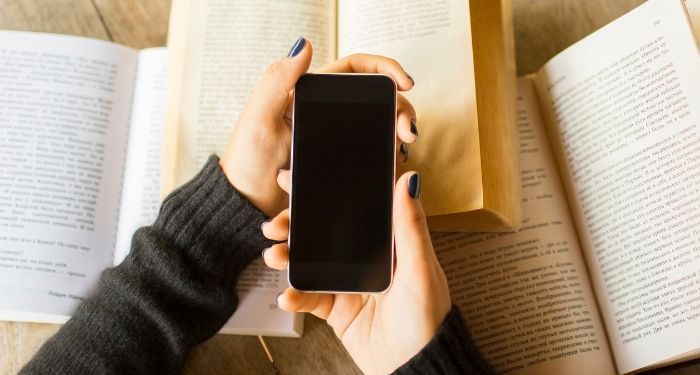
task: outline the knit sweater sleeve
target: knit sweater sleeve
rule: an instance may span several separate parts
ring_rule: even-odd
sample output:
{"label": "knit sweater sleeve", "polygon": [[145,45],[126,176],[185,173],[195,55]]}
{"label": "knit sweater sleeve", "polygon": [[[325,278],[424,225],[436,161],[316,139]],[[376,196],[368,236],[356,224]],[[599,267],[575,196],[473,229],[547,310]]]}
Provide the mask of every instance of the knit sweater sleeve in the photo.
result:
{"label": "knit sweater sleeve", "polygon": [[456,374],[470,375],[481,374],[495,374],[495,372],[486,361],[474,344],[467,330],[458,306],[454,306],[431,341],[417,354],[406,363],[397,369],[393,374],[404,375]]}
{"label": "knit sweater sleeve", "polygon": [[262,236],[259,227],[266,217],[235,191],[220,168],[217,156],[212,156],[198,175],[166,199],[154,224],[140,229],[134,234],[130,253],[121,264],[102,273],[95,292],[78,307],[74,315],[39,351],[21,372],[26,374],[53,373],[89,374],[106,373],[175,373],[181,371],[187,354],[193,347],[216,333],[233,313],[238,303],[235,291],[236,280],[245,266],[271,243]]}

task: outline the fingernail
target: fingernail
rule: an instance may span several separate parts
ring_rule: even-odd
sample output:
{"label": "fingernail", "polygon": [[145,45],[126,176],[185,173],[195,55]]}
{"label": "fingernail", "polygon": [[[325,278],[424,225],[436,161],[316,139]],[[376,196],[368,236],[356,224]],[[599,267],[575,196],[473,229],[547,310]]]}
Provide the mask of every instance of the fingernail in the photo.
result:
{"label": "fingernail", "polygon": [[414,85],[415,85],[415,81],[414,80],[410,74],[406,73],[406,75],[412,83]]}
{"label": "fingernail", "polygon": [[412,133],[416,136],[416,140],[418,137],[418,133],[416,125],[416,121],[415,119],[411,119],[410,125],[410,129],[411,133]]}
{"label": "fingernail", "polygon": [[260,226],[261,231],[263,231],[263,228],[266,224],[270,222],[270,220],[265,220],[267,221],[262,222]]}
{"label": "fingernail", "polygon": [[408,186],[408,191],[410,196],[415,199],[418,199],[420,195],[420,175],[419,173],[415,173],[409,177]]}
{"label": "fingernail", "polygon": [[406,145],[402,143],[400,146],[400,152],[404,158],[404,161],[402,162],[406,163],[408,160],[408,150]]}
{"label": "fingernail", "polygon": [[287,56],[288,57],[294,57],[300,53],[303,49],[305,45],[305,38],[302,36],[300,36],[293,45],[290,50]]}
{"label": "fingernail", "polygon": [[279,301],[278,301],[280,296],[281,296],[285,293],[283,292],[282,292],[278,294],[277,293],[276,300],[277,305],[279,305]]}
{"label": "fingernail", "polygon": [[261,255],[264,259],[264,255],[267,250],[269,250],[269,248],[266,248],[262,250]]}

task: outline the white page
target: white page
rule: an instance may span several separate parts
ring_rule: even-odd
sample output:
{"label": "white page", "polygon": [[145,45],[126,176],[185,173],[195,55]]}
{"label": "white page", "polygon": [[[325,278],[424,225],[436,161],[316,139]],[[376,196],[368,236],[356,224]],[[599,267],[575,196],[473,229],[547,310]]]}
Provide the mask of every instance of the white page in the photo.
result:
{"label": "white page", "polygon": [[[166,48],[145,49],[139,53],[139,61],[135,89],[132,119],[125,172],[116,249],[113,264],[119,264],[129,252],[133,235],[138,228],[152,224],[158,213],[160,206],[159,195],[163,124],[165,105],[165,81],[167,58]],[[284,334],[285,330],[289,336],[299,336],[294,332],[289,331],[294,325],[294,315],[281,311],[276,304],[276,296],[286,284],[281,272],[267,268],[260,261],[256,261],[244,271],[239,280],[237,290],[240,302],[237,311],[221,331],[226,333],[249,334]]]}
{"label": "white page", "polygon": [[476,345],[498,372],[525,374],[614,374],[615,370],[605,336],[605,332],[596,304],[565,196],[530,81],[522,77],[518,82],[518,118],[520,138],[520,160],[523,189],[523,225],[517,233],[471,233],[433,234],[433,240],[436,251],[447,276],[454,304],[459,304]]}
{"label": "white page", "polygon": [[538,75],[538,93],[552,129],[553,145],[562,169],[578,231],[588,263],[619,370],[626,373],[699,348],[700,316],[700,258],[697,254],[700,250],[700,193],[697,188],[700,181],[700,128],[700,57],[682,2],[678,0],[651,0],[563,52],[548,63]]}
{"label": "white page", "polygon": [[67,317],[95,286],[99,274],[112,263],[130,109],[137,55],[136,51],[107,42],[77,37],[32,33],[1,31],[0,36],[0,269],[0,318],[16,320],[41,319],[29,313]]}
{"label": "white page", "polygon": [[114,265],[119,264],[129,252],[133,235],[138,228],[152,224],[157,216],[160,205],[160,178],[163,143],[163,130],[165,107],[165,81],[167,58],[167,51],[164,47],[140,50],[134,95],[126,165],[125,169],[116,246],[114,253]]}
{"label": "white page", "polygon": [[286,272],[274,270],[266,266],[260,257],[252,262],[243,272],[238,280],[236,289],[239,299],[239,305],[233,315],[221,330],[222,333],[252,335],[300,337],[303,327],[303,314],[285,312],[278,308],[277,301],[278,294],[285,290],[288,285],[286,277]]}

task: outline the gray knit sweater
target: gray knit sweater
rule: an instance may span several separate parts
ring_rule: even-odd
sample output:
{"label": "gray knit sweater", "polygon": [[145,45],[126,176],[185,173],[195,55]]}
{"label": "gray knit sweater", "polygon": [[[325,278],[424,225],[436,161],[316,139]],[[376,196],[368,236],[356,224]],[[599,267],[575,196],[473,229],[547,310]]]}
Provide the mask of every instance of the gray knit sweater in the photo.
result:
{"label": "gray knit sweater", "polygon": [[[220,167],[216,156],[212,156],[198,175],[166,199],[154,224],[140,229],[134,235],[130,253],[121,265],[107,270],[101,276],[95,293],[80,305],[74,315],[39,351],[20,373],[30,374],[142,374],[181,373],[187,355],[193,347],[215,334],[235,310],[238,302],[235,292],[236,281],[242,270],[271,243],[263,237],[259,228],[266,217],[232,188]],[[491,373],[490,369],[471,342],[457,307],[454,307],[431,342],[418,354],[396,371],[403,374],[457,373],[462,374]]]}

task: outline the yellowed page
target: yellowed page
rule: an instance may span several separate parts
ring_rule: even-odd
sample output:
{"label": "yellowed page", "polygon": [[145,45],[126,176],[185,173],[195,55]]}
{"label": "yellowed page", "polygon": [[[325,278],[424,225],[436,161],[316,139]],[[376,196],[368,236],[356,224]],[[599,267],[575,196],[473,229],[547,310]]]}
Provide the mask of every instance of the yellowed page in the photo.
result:
{"label": "yellowed page", "polygon": [[523,188],[523,226],[518,233],[486,233],[433,235],[434,246],[447,275],[454,303],[459,304],[477,345],[497,371],[515,374],[614,374],[615,370],[602,323],[597,308],[576,234],[530,81],[522,77],[518,83],[518,117],[521,147],[521,168]]}
{"label": "yellowed page", "polygon": [[301,34],[306,37],[314,44],[314,57],[312,70],[335,59],[335,2],[330,0],[210,0],[193,2],[182,0],[188,3],[186,17],[189,23],[186,34],[179,37],[187,44],[183,50],[181,94],[176,103],[169,102],[168,110],[177,113],[172,123],[166,125],[177,128],[176,160],[174,164],[174,178],[169,189],[179,186],[193,176],[203,164],[211,153],[221,152],[225,146],[234,123],[267,65],[286,55],[290,47]]}
{"label": "yellowed page", "polygon": [[194,14],[193,8],[199,9],[198,2],[190,0],[172,0],[168,33],[166,76],[166,91],[163,136],[162,164],[159,191],[162,200],[174,189],[176,176],[175,172],[178,160],[178,146],[181,118],[184,114],[182,110],[184,97],[183,88],[185,79],[190,76],[185,74],[185,67],[196,45],[193,39],[195,33],[190,31],[196,26],[192,23],[200,18]]}
{"label": "yellowed page", "polygon": [[[166,115],[163,174],[161,181],[161,193],[166,194],[189,179],[199,170],[210,154],[219,153],[224,149],[236,120],[266,66],[285,56],[296,39],[303,34],[314,46],[313,70],[335,58],[335,0],[174,0],[169,45],[168,97],[166,101]],[[258,261],[250,265],[242,275],[237,288],[240,301],[237,311],[222,329],[222,333],[257,334],[299,337],[303,323],[303,315],[283,312],[276,305],[276,296],[288,286],[283,273],[265,267]]]}
{"label": "yellowed page", "polygon": [[700,43],[700,0],[686,0],[685,3],[686,7],[692,26],[694,30],[694,34],[696,39],[696,42]]}
{"label": "yellowed page", "polygon": [[700,224],[700,123],[700,56],[681,0],[651,0],[556,56],[538,74],[537,89],[564,181],[583,248],[618,368],[623,373],[638,370],[697,349],[700,345],[700,266],[698,229]]}
{"label": "yellowed page", "polygon": [[429,216],[456,213],[477,209],[483,207],[483,197],[479,137],[477,119],[469,3],[463,0],[430,0],[404,1],[338,0],[338,53],[340,57],[359,52],[386,55],[399,61],[417,84],[406,96],[417,110],[420,139],[415,145],[409,146],[409,160],[404,169],[419,170],[423,175],[422,194],[426,212]]}

